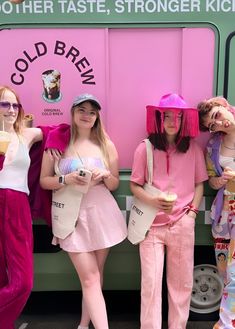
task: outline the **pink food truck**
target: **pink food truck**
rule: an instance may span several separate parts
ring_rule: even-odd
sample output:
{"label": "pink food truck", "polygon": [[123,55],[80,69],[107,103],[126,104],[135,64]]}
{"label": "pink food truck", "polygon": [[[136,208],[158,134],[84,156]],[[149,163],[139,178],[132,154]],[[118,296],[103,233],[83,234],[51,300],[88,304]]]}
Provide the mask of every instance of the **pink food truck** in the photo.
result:
{"label": "pink food truck", "polygon": [[[112,0],[89,0],[85,1],[59,0],[26,0],[19,4],[1,0],[0,4],[1,84],[11,85],[20,94],[26,113],[27,124],[36,126],[41,125],[57,125],[63,122],[69,123],[70,107],[75,96],[85,92],[96,95],[102,104],[102,118],[107,131],[117,148],[120,160],[120,186],[114,195],[127,221],[129,215],[132,199],[129,187],[129,180],[134,150],[141,140],[146,137],[146,104],[157,104],[161,96],[170,92],[181,93],[189,105],[195,107],[199,101],[214,95],[224,95],[231,104],[235,104],[235,95],[234,91],[235,79],[233,59],[235,54],[235,48],[233,44],[235,32],[234,19],[235,6],[234,1],[214,0]],[[191,304],[191,315],[197,318],[208,318],[218,310],[223,285],[216,269],[211,234],[209,214],[211,202],[215,193],[205,183],[205,191],[196,225],[194,285]],[[35,239],[35,278],[34,291],[71,291],[80,289],[76,274],[65,253],[59,249],[51,246],[51,229],[45,223],[43,218],[34,218],[33,224]],[[112,249],[105,271],[104,289],[138,291],[140,287],[140,270],[138,254],[138,248],[126,241]],[[197,139],[203,150],[209,138],[208,133],[203,133]]]}

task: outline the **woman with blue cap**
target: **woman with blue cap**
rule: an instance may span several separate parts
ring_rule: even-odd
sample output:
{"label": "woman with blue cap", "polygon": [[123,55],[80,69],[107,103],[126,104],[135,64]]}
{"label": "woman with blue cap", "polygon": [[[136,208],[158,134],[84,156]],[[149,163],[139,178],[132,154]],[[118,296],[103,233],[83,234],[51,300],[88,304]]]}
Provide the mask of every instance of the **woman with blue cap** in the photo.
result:
{"label": "woman with blue cap", "polygon": [[115,146],[106,134],[102,124],[100,115],[101,105],[97,98],[90,94],[82,94],[75,98],[71,108],[71,119],[70,137],[61,158],[58,163],[48,154],[44,152],[41,174],[41,185],[44,189],[53,190],[65,190],[72,187],[77,190],[70,198],[75,198],[75,202],[78,206],[75,221],[69,232],[65,224],[71,220],[67,214],[63,219],[63,226],[58,228],[55,219],[53,231],[54,236],[53,244],[59,244],[61,248],[67,252],[78,274],[81,284],[83,294],[82,313],[79,329],[87,329],[91,319],[93,326],[97,329],[108,329],[108,322],[105,301],[102,293],[103,271],[106,259],[110,248],[124,240],[127,234],[126,222],[111,192],[117,188],[119,183],[118,156]]}

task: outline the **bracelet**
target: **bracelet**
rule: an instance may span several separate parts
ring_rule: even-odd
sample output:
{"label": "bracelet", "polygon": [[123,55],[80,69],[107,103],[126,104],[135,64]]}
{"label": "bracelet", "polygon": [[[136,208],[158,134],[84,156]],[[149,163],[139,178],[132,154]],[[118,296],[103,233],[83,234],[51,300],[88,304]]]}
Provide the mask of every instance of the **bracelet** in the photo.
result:
{"label": "bracelet", "polygon": [[199,209],[194,206],[194,205],[191,204],[186,206],[185,205],[184,209],[190,211],[194,212],[196,215],[199,213]]}
{"label": "bracelet", "polygon": [[187,213],[187,214],[191,211],[195,213],[197,216],[198,213],[199,212],[192,209],[189,209]]}

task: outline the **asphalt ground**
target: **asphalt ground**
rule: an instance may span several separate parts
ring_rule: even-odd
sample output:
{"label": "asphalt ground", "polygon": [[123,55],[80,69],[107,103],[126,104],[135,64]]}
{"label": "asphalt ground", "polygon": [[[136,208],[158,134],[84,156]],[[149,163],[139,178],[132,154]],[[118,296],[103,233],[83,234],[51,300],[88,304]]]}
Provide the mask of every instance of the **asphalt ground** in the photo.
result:
{"label": "asphalt ground", "polygon": [[[16,324],[16,329],[77,329],[80,317],[81,297],[81,292],[53,292],[47,293],[32,293],[21,315]],[[139,313],[140,309],[139,305],[140,299],[139,291],[125,292],[127,291],[119,292],[104,292],[109,320],[110,329],[139,329]],[[212,329],[213,325],[216,321],[215,315],[209,317],[205,316],[199,322],[198,318],[196,321],[189,319],[187,329]],[[163,305],[163,329],[167,329],[167,305]]]}
{"label": "asphalt ground", "polygon": [[[52,316],[47,316],[42,318],[35,316],[23,316],[18,322],[17,329],[77,329],[78,323],[78,319],[74,315],[68,314],[60,314],[56,316],[58,317]],[[110,329],[139,329],[139,322],[132,320],[122,320],[120,313],[120,317],[115,320],[115,319],[109,321]],[[187,329],[212,329],[214,322],[206,321],[197,321],[195,322],[189,321],[187,325]],[[165,321],[162,328],[167,329],[167,324]]]}

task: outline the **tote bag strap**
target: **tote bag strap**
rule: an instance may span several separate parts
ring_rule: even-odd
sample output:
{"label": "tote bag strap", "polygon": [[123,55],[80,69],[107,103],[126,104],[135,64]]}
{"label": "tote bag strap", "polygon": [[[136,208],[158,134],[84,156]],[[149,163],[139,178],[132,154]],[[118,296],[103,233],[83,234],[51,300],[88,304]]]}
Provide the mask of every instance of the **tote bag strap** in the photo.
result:
{"label": "tote bag strap", "polygon": [[150,141],[148,140],[150,139],[146,139],[144,140],[146,145],[147,159],[148,176],[148,184],[152,185],[153,175],[153,154],[152,145]]}
{"label": "tote bag strap", "polygon": [[61,174],[58,164],[58,160],[55,160],[54,168],[55,172],[56,175],[58,176],[62,175]]}

